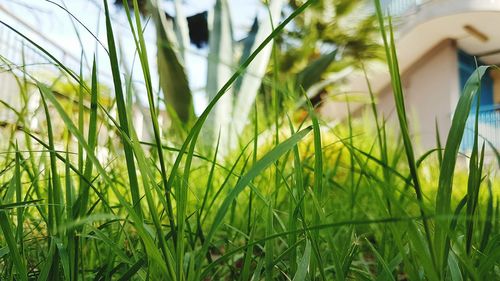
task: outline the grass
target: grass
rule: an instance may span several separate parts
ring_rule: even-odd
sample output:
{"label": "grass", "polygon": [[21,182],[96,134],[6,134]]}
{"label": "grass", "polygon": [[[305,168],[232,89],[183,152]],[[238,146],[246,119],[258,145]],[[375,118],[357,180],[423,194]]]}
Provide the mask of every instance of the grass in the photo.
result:
{"label": "grass", "polygon": [[[314,1],[307,1],[285,19],[239,67],[183,137],[169,134],[158,122],[159,111],[139,15],[127,13],[147,96],[153,138],[150,142],[140,139],[133,123],[132,84],[124,83],[111,20],[104,0],[109,60],[112,66],[114,97],[111,107],[104,102],[95,59],[88,78],[81,69],[78,76],[48,52],[13,28],[9,27],[48,57],[75,86],[78,96],[75,103],[61,99],[54,91],[55,86],[38,81],[35,74],[24,70],[15,75],[25,98],[14,126],[3,129],[8,137],[0,152],[0,280],[360,280],[494,280],[500,278],[500,237],[498,180],[495,176],[496,162],[487,167],[484,161],[484,145],[478,142],[477,131],[467,170],[456,169],[459,147],[473,100],[479,98],[480,82],[487,67],[479,67],[466,84],[453,116],[452,125],[443,147],[437,133],[436,148],[417,156],[408,126],[404,94],[401,84],[392,27],[387,28],[378,0],[376,7],[394,93],[399,129],[395,131],[379,113],[370,87],[371,105],[365,119],[349,115],[345,123],[331,128],[315,112],[311,104],[307,102],[308,116],[300,122],[292,122],[282,104],[286,87],[273,87],[273,113],[271,117],[261,116],[259,102],[254,107],[254,118],[240,141],[241,147],[222,160],[218,157],[219,143],[210,150],[198,141],[205,122],[219,100],[256,57],[290,22]],[[29,125],[28,101],[40,97],[40,107],[44,117],[35,132]],[[272,86],[278,83],[278,69],[274,68]],[[279,53],[275,51],[272,58],[276,63]]]}

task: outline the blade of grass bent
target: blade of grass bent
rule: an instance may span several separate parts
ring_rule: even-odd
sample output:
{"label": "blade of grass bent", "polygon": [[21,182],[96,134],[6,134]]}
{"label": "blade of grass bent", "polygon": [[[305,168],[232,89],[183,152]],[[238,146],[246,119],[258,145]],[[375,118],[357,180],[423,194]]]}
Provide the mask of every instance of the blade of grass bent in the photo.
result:
{"label": "blade of grass bent", "polygon": [[[483,160],[484,158],[480,160],[479,158],[478,137],[478,119],[479,115],[480,95],[480,90],[477,96],[474,125],[474,134],[473,147],[469,162],[469,171],[467,187],[467,206],[466,211],[467,215],[466,224],[465,239],[466,241],[465,246],[466,252],[469,256],[471,251],[472,245],[472,240],[474,224],[474,215],[476,210],[481,180],[482,167],[479,162]],[[482,150],[482,154],[484,157],[484,142],[483,145]]]}
{"label": "blade of grass bent", "polygon": [[[472,244],[474,221],[474,216],[478,202],[479,190],[481,183],[482,165],[484,158],[484,141],[481,152],[481,159],[479,159],[479,114],[481,99],[481,85],[479,85],[478,93],[474,99],[476,103],[474,125],[473,148],[469,163],[469,175],[467,187],[467,207],[466,211],[467,215],[465,237],[466,242],[465,246],[467,255],[470,255]],[[476,69],[477,67],[477,60],[476,62]]]}
{"label": "blade of grass bent", "polygon": [[[472,103],[480,86],[480,80],[486,72],[488,66],[479,66],[466,82],[465,87],[454,112],[450,130],[448,134],[443,157],[443,161],[441,166],[438,184],[438,188],[436,198],[436,216],[445,217],[451,212],[451,198],[452,192],[454,171],[457,159],[457,155],[465,128],[466,122],[468,118]],[[447,240],[449,228],[449,219],[444,219],[436,224],[434,240],[437,265],[442,269],[445,265],[447,260]]]}

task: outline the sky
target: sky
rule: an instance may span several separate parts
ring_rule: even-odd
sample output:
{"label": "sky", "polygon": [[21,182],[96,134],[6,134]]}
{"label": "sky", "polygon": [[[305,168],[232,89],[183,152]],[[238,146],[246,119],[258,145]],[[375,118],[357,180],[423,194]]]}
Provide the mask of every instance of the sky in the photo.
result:
{"label": "sky", "polygon": [[[92,58],[96,54],[101,81],[111,84],[110,66],[104,50],[107,45],[102,1],[98,0],[10,0],[8,1],[0,1],[0,19],[18,30],[48,50],[73,69],[78,70],[80,58],[82,54],[89,70]],[[259,0],[230,0],[229,4],[234,28],[234,36],[236,40],[244,38],[250,28],[257,13],[262,12],[262,8]],[[110,4],[110,11],[116,36],[115,40],[119,42],[127,65],[131,66],[134,59],[134,46],[132,36],[128,28],[128,23],[124,11]],[[186,65],[192,89],[199,89],[204,87],[205,82],[206,62],[204,58],[208,54],[206,49],[198,49],[192,45],[190,54],[186,59]],[[213,6],[215,0],[183,0],[183,12],[188,16],[208,10]],[[146,27],[145,35],[151,68],[156,68],[156,55],[154,30],[152,25]],[[203,91],[194,92],[196,112],[201,112],[206,104]],[[172,2],[164,0],[161,7],[172,16],[174,11]],[[0,36],[6,33],[13,33],[0,25]],[[136,75],[141,74],[138,62],[133,69]],[[153,83],[157,82],[157,76],[155,75]],[[73,18],[69,15],[67,10],[75,17]],[[60,7],[65,7],[66,11]],[[152,74],[157,74],[153,70]]]}

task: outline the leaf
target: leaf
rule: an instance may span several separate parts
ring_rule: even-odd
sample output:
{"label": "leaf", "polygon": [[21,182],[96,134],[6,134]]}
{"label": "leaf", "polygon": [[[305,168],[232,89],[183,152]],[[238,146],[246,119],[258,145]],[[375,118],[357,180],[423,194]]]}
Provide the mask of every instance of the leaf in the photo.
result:
{"label": "leaf", "polygon": [[[250,68],[252,69],[252,73],[245,74],[242,78],[241,85],[235,103],[233,114],[233,118],[234,132],[236,136],[240,135],[246,125],[247,119],[260,87],[270,58],[273,46],[272,44],[268,44],[267,46],[263,47],[259,54],[251,61]],[[259,29],[256,35],[254,46],[252,48],[252,52],[257,51],[260,47],[262,42],[269,38],[267,34],[273,34],[276,30],[272,27],[276,27],[280,19],[281,11],[285,1],[283,0],[273,0],[269,7],[269,13],[272,20],[262,21],[259,25]],[[307,1],[304,5],[308,4],[311,1]]]}
{"label": "leaf", "polygon": [[174,29],[177,41],[175,42],[179,45],[177,47],[179,51],[177,53],[181,55],[180,60],[182,61],[186,61],[188,50],[190,44],[189,31],[188,22],[186,17],[184,13],[184,10],[182,6],[181,0],[174,0],[175,18],[174,25]]}
{"label": "leaf", "polygon": [[230,205],[243,190],[252,180],[263,172],[266,168],[272,164],[282,155],[290,150],[304,137],[313,129],[310,127],[302,130],[293,135],[288,139],[277,146],[258,161],[254,165],[238,182],[236,185],[226,197],[219,208],[207,236],[201,252],[204,255],[208,249],[209,244],[219,226],[220,226],[230,206]]}
{"label": "leaf", "polygon": [[[91,108],[90,119],[88,123],[88,142],[89,148],[93,151],[95,151],[97,140],[97,118],[98,96],[99,92],[98,90],[96,62],[94,57],[92,70],[91,99]],[[87,208],[89,195],[90,185],[86,182],[82,181],[82,188],[78,199],[75,204],[76,214],[82,217],[85,213]],[[87,180],[91,180],[92,170],[92,163],[91,158],[87,156],[85,163],[84,176]]]}
{"label": "leaf", "polygon": [[161,86],[164,96],[164,100],[167,107],[173,110],[175,117],[186,123],[194,117],[194,112],[192,96],[187,77],[186,72],[177,53],[174,49],[174,45],[170,35],[172,27],[168,23],[166,18],[161,14],[161,10],[157,9],[154,14],[153,19],[156,27],[157,35],[157,54],[158,72]]}
{"label": "leaf", "polygon": [[[160,127],[158,121],[158,114],[156,110],[155,100],[153,90],[148,59],[147,50],[143,33],[143,29],[138,11],[139,10],[137,1],[134,1],[134,7],[137,31],[137,37],[136,35],[134,26],[127,7],[127,17],[131,29],[134,35],[134,39],[141,64],[144,80],[146,83],[146,88],[149,106],[150,118],[152,124],[156,149],[160,166],[160,170],[163,187],[165,191],[165,204],[170,225],[172,230],[175,229],[175,222],[173,216],[173,209],[171,199],[171,189],[168,183],[166,168],[161,141],[161,136]],[[142,154],[142,149],[138,148],[135,155]],[[165,256],[166,254],[166,249],[162,246]],[[160,240],[160,244],[162,244],[164,240]],[[162,232],[158,228],[157,232]],[[144,164],[144,166],[149,166],[148,164]]]}
{"label": "leaf", "polygon": [[[156,244],[155,244],[153,239],[147,231],[143,224],[142,216],[136,213],[136,209],[131,206],[124,197],[123,192],[120,192],[108,173],[100,163],[96,157],[93,151],[85,140],[83,136],[74,124],[71,119],[64,110],[53,93],[48,87],[37,81],[37,86],[48,101],[49,100],[59,114],[67,128],[76,138],[78,142],[84,149],[88,156],[92,161],[94,166],[100,174],[114,194],[119,201],[121,207],[126,209],[128,215],[134,223],[135,228],[142,240],[145,249],[152,262],[153,261],[159,265],[158,269],[166,273],[167,270],[164,264],[164,259],[159,252]],[[78,173],[78,169],[71,169],[75,172]],[[130,143],[130,139],[123,139],[129,143]],[[59,159],[64,161],[64,157],[58,157]],[[31,137],[36,138],[32,134]]]}
{"label": "leaf", "polygon": [[[394,280],[393,273],[392,275],[392,270],[384,259],[384,257],[380,254],[369,240],[365,237],[365,239],[369,247],[382,267],[383,271],[384,272],[378,273],[380,279],[376,279],[379,280]],[[384,277],[386,279],[384,279],[380,277]]]}
{"label": "leaf", "polygon": [[480,244],[479,249],[480,252],[483,252],[487,245],[490,237],[492,233],[493,227],[494,216],[493,213],[493,199],[494,195],[493,194],[491,180],[488,180],[488,195],[487,208],[485,216],[485,220]]}
{"label": "leaf", "polygon": [[[19,277],[19,280],[26,281],[28,280],[28,274],[25,262],[22,258],[16,243],[14,235],[12,229],[10,220],[5,210],[0,210],[0,227],[2,231],[3,235],[3,239],[7,244],[8,249],[10,254],[10,257]],[[0,198],[0,205],[2,205],[2,201]]]}
{"label": "leaf", "polygon": [[[253,45],[254,45],[257,33],[258,33],[259,27],[259,22],[258,17],[255,17],[252,25],[250,30],[245,38],[242,40],[240,42],[242,46],[242,53],[239,60],[239,64],[242,64],[251,54]],[[234,82],[234,87],[233,87],[236,94],[240,93],[241,84],[242,80],[243,77],[239,77],[235,83]]]}
{"label": "leaf", "polygon": [[[285,19],[281,24],[277,26],[275,30],[265,38],[239,68],[224,85],[219,91],[212,101],[209,103],[204,111],[196,121],[179,151],[179,153],[172,167],[168,182],[170,186],[179,174],[178,170],[185,152],[187,156],[185,163],[181,189],[178,195],[185,199],[186,197],[189,181],[189,174],[196,144],[199,135],[202,127],[207,118],[208,114],[212,111],[219,99],[223,96],[244,70],[248,68],[251,63],[266,47],[285,27],[294,18],[301,13],[312,4],[314,0],[308,0]],[[205,243],[202,252],[207,252],[208,248],[208,243]],[[210,242],[210,239],[205,240]],[[178,198],[178,202],[181,202]]]}
{"label": "leaf", "polygon": [[449,250],[447,239],[450,219],[445,217],[450,214],[454,171],[457,159],[457,155],[464,132],[467,119],[468,118],[472,103],[479,89],[481,79],[488,68],[487,66],[480,66],[475,70],[467,81],[464,88],[463,93],[460,98],[454,112],[451,127],[448,134],[443,156],[443,160],[440,171],[438,188],[436,199],[436,216],[441,217],[440,221],[436,223],[434,237],[436,260],[438,267],[444,267],[447,260],[447,249]]}
{"label": "leaf", "polygon": [[298,266],[297,271],[293,279],[293,281],[302,281],[306,279],[306,277],[311,256],[311,242],[307,239],[306,246],[304,252],[304,254],[300,261]]}
{"label": "leaf", "polygon": [[136,212],[139,217],[142,217],[142,212],[140,204],[140,195],[138,181],[135,166],[133,150],[130,144],[124,139],[130,137],[129,119],[126,108],[122,87],[121,76],[117,54],[111,22],[107,0],[105,0],[104,4],[106,20],[106,30],[109,53],[109,58],[111,66],[117,109],[120,128],[124,134],[122,137],[123,148],[126,160],[126,164],[129,178],[130,190],[134,207]]}
{"label": "leaf", "polygon": [[313,61],[297,74],[296,81],[298,86],[304,90],[306,90],[316,83],[319,82],[322,77],[322,75],[328,68],[335,59],[337,55],[337,50],[332,51],[332,52],[322,55]]}
{"label": "leaf", "polygon": [[[378,20],[381,34],[384,44],[388,66],[390,72],[393,95],[399,123],[400,132],[403,140],[404,148],[411,177],[421,216],[423,217],[423,224],[427,245],[434,263],[434,256],[431,236],[429,224],[425,214],[423,195],[418,173],[413,146],[406,114],[405,101],[396,51],[394,36],[391,19],[389,16],[389,41],[385,29],[383,15],[380,0],[375,0],[376,10]],[[434,269],[428,268],[428,270],[434,271]],[[428,272],[426,273],[429,275],[432,273]]]}
{"label": "leaf", "polygon": [[[225,82],[229,80],[232,74],[233,55],[233,41],[231,20],[227,0],[217,0],[215,5],[213,18],[212,29],[210,31],[206,89],[209,101],[214,98]],[[209,140],[213,142],[214,138],[220,129],[220,157],[226,156],[228,152],[232,128],[231,124],[232,107],[234,94],[232,89],[229,89],[227,93],[220,99],[216,106],[215,111],[210,114],[209,119]]]}
{"label": "leaf", "polygon": [[260,281],[261,278],[260,277],[264,263],[264,259],[260,259],[255,270],[253,275],[251,281]]}
{"label": "leaf", "polygon": [[55,149],[54,138],[52,129],[52,125],[50,113],[44,96],[42,94],[42,101],[46,119],[47,127],[47,132],[49,144],[50,156],[50,176],[52,181],[48,189],[48,204],[49,214],[48,221],[49,233],[54,234],[52,233],[61,222],[62,211],[61,192],[62,194],[59,175],[57,169],[57,161],[55,153]]}
{"label": "leaf", "polygon": [[[316,198],[316,206],[312,221],[313,225],[319,224],[324,216],[322,209],[321,199],[323,195],[323,155],[321,135],[321,130],[318,119],[314,111],[313,105],[309,99],[307,99],[308,110],[312,120],[314,142],[314,157],[315,161],[314,168],[314,173],[313,198]],[[311,232],[311,236],[315,255],[311,263],[312,276],[315,276],[316,265],[319,267],[321,275],[324,279],[325,276],[321,253],[318,242],[320,237],[319,230]]]}
{"label": "leaf", "polygon": [[448,262],[450,270],[450,276],[452,281],[463,281],[462,275],[459,264],[453,252],[452,251],[448,258]]}

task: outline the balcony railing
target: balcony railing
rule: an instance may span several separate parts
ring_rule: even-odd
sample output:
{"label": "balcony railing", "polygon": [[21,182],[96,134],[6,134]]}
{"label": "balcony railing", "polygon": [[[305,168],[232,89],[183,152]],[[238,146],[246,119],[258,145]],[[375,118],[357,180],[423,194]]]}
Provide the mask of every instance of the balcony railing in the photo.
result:
{"label": "balcony railing", "polygon": [[417,5],[417,0],[393,0],[395,1],[391,1],[387,4],[386,11],[388,11],[390,15],[395,16],[397,16],[406,13],[406,12],[414,9]]}
{"label": "balcony railing", "polygon": [[[491,144],[495,149],[500,150],[500,104],[496,105],[488,106],[482,106],[479,113],[478,122],[478,136],[479,144],[480,146],[484,140],[487,149],[488,150]],[[475,114],[471,114],[468,118],[464,134],[461,146],[461,152],[467,152],[471,150],[473,146],[474,140]]]}
{"label": "balcony railing", "polygon": [[390,0],[385,2],[384,9],[392,16],[396,17],[401,16],[412,13],[417,12],[420,6],[421,5],[427,2],[432,1],[430,0]]}

